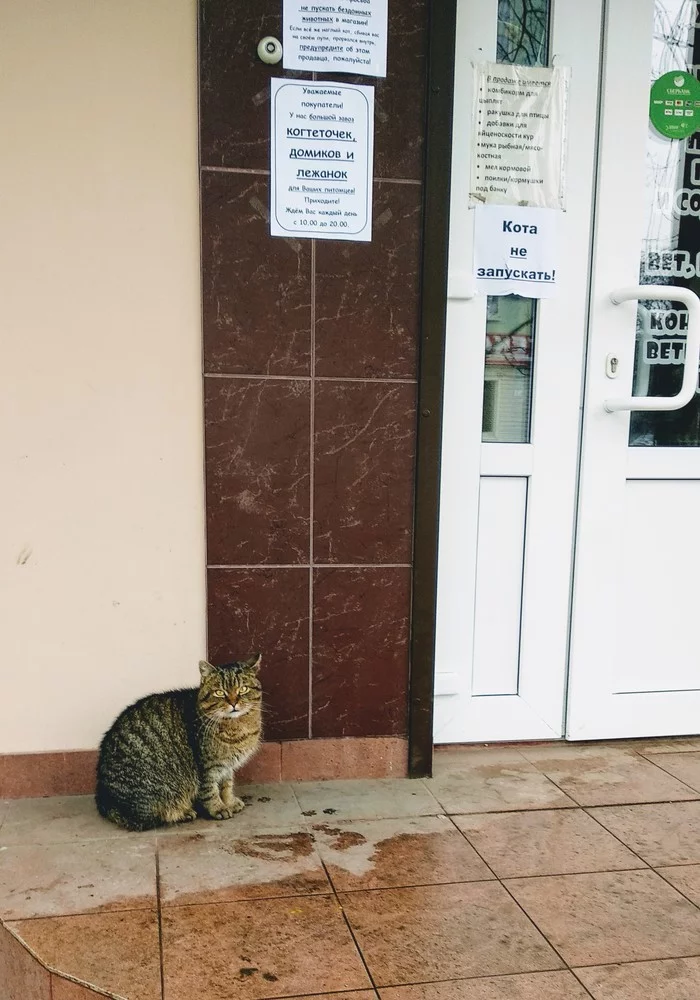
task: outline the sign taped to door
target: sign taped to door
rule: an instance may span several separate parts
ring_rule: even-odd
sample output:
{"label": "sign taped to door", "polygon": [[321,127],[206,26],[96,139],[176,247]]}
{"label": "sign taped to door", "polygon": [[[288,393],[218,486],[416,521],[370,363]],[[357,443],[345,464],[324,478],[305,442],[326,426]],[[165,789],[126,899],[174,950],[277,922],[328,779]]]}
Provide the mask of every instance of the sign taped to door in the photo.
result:
{"label": "sign taped to door", "polygon": [[471,204],[496,204],[558,209],[565,209],[565,171],[568,97],[570,72],[566,67],[536,68],[518,65],[483,63],[475,66],[472,154],[469,200]]}
{"label": "sign taped to door", "polygon": [[477,294],[498,295],[516,294],[525,297],[541,299],[554,297],[557,293],[557,234],[560,212],[553,209],[538,209],[488,205],[475,208],[474,259],[474,273]]}

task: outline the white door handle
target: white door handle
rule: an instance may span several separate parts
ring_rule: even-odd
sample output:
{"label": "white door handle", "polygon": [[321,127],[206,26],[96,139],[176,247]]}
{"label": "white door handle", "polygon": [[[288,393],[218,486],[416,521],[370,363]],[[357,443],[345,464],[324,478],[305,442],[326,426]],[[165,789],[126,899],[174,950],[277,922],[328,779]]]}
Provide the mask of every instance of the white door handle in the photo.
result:
{"label": "white door handle", "polygon": [[693,399],[698,385],[698,371],[700,364],[700,299],[696,293],[691,290],[674,286],[652,285],[625,287],[610,294],[610,298],[613,304],[618,305],[624,302],[636,300],[668,300],[682,302],[688,309],[688,323],[682,385],[677,395],[671,396],[631,396],[605,400],[604,407],[609,412],[626,410],[647,411],[665,411],[681,409]]}

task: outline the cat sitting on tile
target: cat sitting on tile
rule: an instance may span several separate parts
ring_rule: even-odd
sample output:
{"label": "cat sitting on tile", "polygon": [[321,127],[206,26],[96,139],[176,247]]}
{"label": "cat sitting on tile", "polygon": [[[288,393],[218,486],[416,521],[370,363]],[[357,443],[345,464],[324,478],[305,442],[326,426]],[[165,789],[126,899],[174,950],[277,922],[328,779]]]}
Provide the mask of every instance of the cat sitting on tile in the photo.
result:
{"label": "cat sitting on tile", "polygon": [[257,654],[247,660],[219,666],[200,661],[200,687],[153,694],[141,699],[122,711],[101,741],[97,770],[96,806],[101,815],[121,827],[133,831],[147,830],[166,824],[195,820],[199,811],[216,820],[228,819],[245,807],[243,801],[234,794],[233,775],[260,747],[262,722],[262,690],[258,675],[262,655]]}

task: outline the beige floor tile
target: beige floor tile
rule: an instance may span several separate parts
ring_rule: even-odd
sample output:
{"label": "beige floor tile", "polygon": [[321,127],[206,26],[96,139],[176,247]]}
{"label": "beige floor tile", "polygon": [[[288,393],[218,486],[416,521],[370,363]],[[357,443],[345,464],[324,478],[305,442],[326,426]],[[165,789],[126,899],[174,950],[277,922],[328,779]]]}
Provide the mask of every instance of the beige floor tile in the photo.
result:
{"label": "beige floor tile", "polygon": [[508,880],[505,884],[542,932],[571,966],[650,960],[660,958],[683,957],[700,953],[700,911],[651,870]]}
{"label": "beige floor tile", "polygon": [[234,998],[242,1000],[367,989],[371,985],[335,898],[322,896],[271,899],[200,906],[164,907],[162,913],[165,997],[169,1000],[193,1000],[197,998]]}
{"label": "beige floor tile", "polygon": [[372,977],[378,986],[385,986],[522,972],[553,970],[563,967],[558,957],[502,886],[493,882],[342,893],[340,898]]}
{"label": "beige floor tile", "polygon": [[9,925],[51,969],[68,974],[81,981],[130,1000],[161,1000],[161,988],[157,915],[155,911],[140,910],[134,911],[58,917],[13,922]]}
{"label": "beige floor tile", "polygon": [[442,810],[421,781],[410,781],[403,779],[376,779],[372,780],[352,780],[297,783],[293,787],[304,816],[314,822],[325,822],[328,816],[331,822],[346,819],[368,819],[391,818],[439,814]]}
{"label": "beige floor tile", "polygon": [[645,867],[642,861],[582,810],[563,810],[559,809],[466,816],[455,816],[454,821],[500,878],[620,870]]}
{"label": "beige floor tile", "polygon": [[336,889],[347,891],[493,879],[493,874],[446,816],[429,816],[424,817],[384,820],[346,821],[340,824],[325,823],[313,824],[312,831],[317,848]]}
{"label": "beige floor tile", "polygon": [[377,995],[374,990],[362,990],[349,992],[316,994],[312,996],[308,996],[295,997],[294,1000],[376,1000]]}
{"label": "beige floor tile", "polygon": [[123,839],[150,838],[151,834],[134,834],[120,829],[98,815],[93,796],[68,796],[34,799],[21,799],[10,802],[6,819],[0,830],[0,845],[50,844],[64,842],[119,838]]}
{"label": "beige floor tile", "polygon": [[647,754],[647,759],[688,785],[700,794],[700,752],[658,753]]}
{"label": "beige floor tile", "polygon": [[700,801],[691,801],[611,807],[590,810],[592,816],[652,866],[694,863],[700,863]]}
{"label": "beige floor tile", "polygon": [[496,749],[465,752],[453,751],[443,756],[434,770],[434,777],[424,782],[448,814],[458,814],[546,808],[572,807],[576,804],[532,764],[525,760],[520,751]]}
{"label": "beige floor tile", "polygon": [[700,995],[700,958],[690,958],[639,963],[577,969],[576,973],[596,1000],[696,1000]]}
{"label": "beige floor tile", "polygon": [[694,903],[700,907],[700,865],[683,865],[675,867],[661,867],[657,868],[658,873]]}
{"label": "beige floor tile", "polygon": [[155,844],[138,839],[133,842],[118,839],[112,840],[8,847],[0,852],[0,917],[5,920],[64,915],[100,910],[152,908],[156,906],[156,873]]}
{"label": "beige floor tile", "polygon": [[628,748],[582,745],[558,745],[554,746],[522,747],[522,754],[578,803],[585,806],[696,799],[699,795],[670,775]]}
{"label": "beige floor tile", "polygon": [[189,836],[165,837],[159,839],[159,867],[161,898],[167,904],[212,903],[244,899],[324,893],[332,891],[310,833],[288,833],[283,827],[280,832],[228,838],[222,836],[208,837],[197,834]]}
{"label": "beige floor tile", "polygon": [[589,995],[569,971],[511,975],[410,986],[393,987],[380,990],[381,1000],[590,1000]]}
{"label": "beige floor tile", "polygon": [[246,804],[246,808],[229,819],[223,821],[201,818],[189,823],[178,824],[160,828],[156,832],[159,837],[203,835],[228,838],[253,834],[278,832],[284,827],[287,832],[303,832],[308,828],[294,792],[292,784],[243,785],[237,792]]}
{"label": "beige floor tile", "polygon": [[676,737],[629,741],[628,745],[643,755],[687,752],[700,751],[700,736],[690,737]]}

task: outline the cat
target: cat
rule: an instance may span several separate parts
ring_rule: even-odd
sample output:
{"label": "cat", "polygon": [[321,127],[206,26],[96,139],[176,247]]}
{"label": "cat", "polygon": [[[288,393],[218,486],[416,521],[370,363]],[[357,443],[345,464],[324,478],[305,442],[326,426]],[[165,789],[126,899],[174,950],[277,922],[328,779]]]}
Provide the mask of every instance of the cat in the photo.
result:
{"label": "cat", "polygon": [[217,820],[228,819],[245,807],[243,801],[234,795],[233,774],[259,749],[262,726],[262,690],[258,675],[262,655],[257,654],[247,660],[216,666],[200,661],[200,687],[153,694],[139,700],[121,712],[101,741],[97,769],[96,805],[100,814],[120,827],[133,831],[149,830],[163,825],[194,820],[200,813]]}

